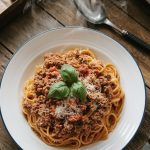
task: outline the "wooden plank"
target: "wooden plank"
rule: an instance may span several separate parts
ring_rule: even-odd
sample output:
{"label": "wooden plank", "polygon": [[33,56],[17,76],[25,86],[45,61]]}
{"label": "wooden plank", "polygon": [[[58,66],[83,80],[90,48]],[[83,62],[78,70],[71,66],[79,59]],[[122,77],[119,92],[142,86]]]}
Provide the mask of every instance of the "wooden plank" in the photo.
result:
{"label": "wooden plank", "polygon": [[0,46],[0,82],[1,84],[1,80],[3,75],[4,70],[6,67],[9,61],[12,56],[12,54],[5,48],[1,45]]}
{"label": "wooden plank", "polygon": [[68,0],[64,0],[54,1],[44,0],[46,1],[41,1],[41,3],[38,3],[38,6],[42,7],[43,9],[53,16],[63,24],[66,25],[74,25],[74,26],[76,25],[87,26],[86,20],[82,17],[82,16],[77,10],[73,2],[73,1]]}
{"label": "wooden plank", "polygon": [[[2,122],[1,116],[0,118],[0,150],[18,150],[18,147],[17,146],[13,141],[7,132]],[[1,80],[5,69],[9,61],[12,56],[12,54],[5,48],[1,45],[0,46],[0,82],[1,84]]]}
{"label": "wooden plank", "polygon": [[6,27],[1,30],[0,35],[0,42],[4,44],[9,49],[13,52],[17,52],[16,51],[24,42],[28,40],[35,35],[46,30],[62,26],[54,19],[40,8],[37,6],[33,6],[33,9],[23,16],[21,16],[15,19],[13,22],[9,23]]}
{"label": "wooden plank", "polygon": [[2,122],[1,116],[0,118],[0,150],[18,150],[18,146],[14,143],[12,139],[7,132]]}
{"label": "wooden plank", "polygon": [[146,1],[142,0],[110,0],[115,4],[121,9],[133,18],[139,23],[143,26],[148,30],[150,31],[150,5],[147,4]]}
{"label": "wooden plank", "polygon": [[1,65],[4,69],[6,67],[9,61],[12,56],[12,54],[5,48],[0,44],[0,59],[1,57],[0,62],[0,67]]}
{"label": "wooden plank", "polygon": [[0,68],[0,84],[1,82],[4,71],[4,69],[1,65]]}
{"label": "wooden plank", "polygon": [[[139,64],[142,71],[147,84],[150,88],[150,78],[149,74],[150,66],[150,56],[148,52],[144,52],[144,51],[134,46],[125,40],[117,34],[111,30],[110,30],[105,26],[92,26],[91,24],[87,24],[85,20],[77,11],[72,1],[66,0],[60,0],[58,1],[42,1],[41,3],[37,4],[44,9],[58,20],[65,25],[77,25],[89,27],[100,30],[101,31],[106,33],[111,37],[123,44],[135,57]],[[149,32],[146,30],[134,20],[121,10],[110,2],[109,0],[104,0],[105,4],[108,15],[111,20],[122,29],[126,29],[134,34],[139,37],[140,37],[147,42],[149,42],[150,40]]]}

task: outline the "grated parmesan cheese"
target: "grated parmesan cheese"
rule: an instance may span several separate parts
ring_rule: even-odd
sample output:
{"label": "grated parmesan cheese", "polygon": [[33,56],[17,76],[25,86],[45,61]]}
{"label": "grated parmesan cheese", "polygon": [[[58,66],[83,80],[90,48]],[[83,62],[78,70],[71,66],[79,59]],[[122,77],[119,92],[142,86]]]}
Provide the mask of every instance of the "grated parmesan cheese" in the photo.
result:
{"label": "grated parmesan cheese", "polygon": [[84,79],[83,82],[87,89],[91,91],[95,91],[95,86],[93,84],[89,83],[90,78],[88,77]]}
{"label": "grated parmesan cheese", "polygon": [[57,115],[64,112],[65,108],[65,106],[64,108],[61,104],[60,106],[57,106],[55,112],[56,116]]}
{"label": "grated parmesan cheese", "polygon": [[[67,115],[74,114],[76,113],[74,112],[79,112],[80,111],[79,108],[73,107],[68,107],[67,109],[66,105],[64,106],[63,107],[63,103],[62,105],[56,107],[55,114],[58,118],[61,117],[63,117]],[[64,104],[65,104],[65,103],[64,102]]]}

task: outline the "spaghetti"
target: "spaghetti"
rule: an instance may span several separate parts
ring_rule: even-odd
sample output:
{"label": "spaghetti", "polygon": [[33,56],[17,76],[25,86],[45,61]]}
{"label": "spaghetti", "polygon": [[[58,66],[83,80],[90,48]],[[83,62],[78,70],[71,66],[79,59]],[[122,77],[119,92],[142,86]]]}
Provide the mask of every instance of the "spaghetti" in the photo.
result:
{"label": "spaghetti", "polygon": [[[64,55],[50,53],[44,56],[44,63],[37,67],[36,71],[34,76],[26,82],[24,90],[24,96],[22,102],[22,109],[25,116],[30,126],[45,143],[52,146],[65,146],[74,148],[78,148],[84,145],[87,145],[97,141],[106,139],[108,135],[115,127],[119,119],[119,116],[123,107],[124,97],[123,91],[120,86],[120,82],[118,73],[115,67],[111,64],[104,64],[95,58],[94,54],[88,49],[82,49],[76,48],[63,54]],[[87,90],[87,101],[85,102],[80,101],[78,98],[71,96],[65,99],[56,99],[48,98],[48,92],[51,86],[55,83],[62,80],[59,70],[63,64],[69,64],[73,66],[77,71],[79,75],[79,79],[85,86]]]}

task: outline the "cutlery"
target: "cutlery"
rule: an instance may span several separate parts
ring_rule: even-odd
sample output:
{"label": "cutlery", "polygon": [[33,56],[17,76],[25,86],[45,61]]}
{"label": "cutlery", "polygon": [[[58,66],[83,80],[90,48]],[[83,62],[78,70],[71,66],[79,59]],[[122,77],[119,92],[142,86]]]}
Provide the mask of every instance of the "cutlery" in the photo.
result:
{"label": "cutlery", "polygon": [[137,46],[138,46],[143,49],[148,50],[150,51],[150,45],[145,42],[139,38],[128,31],[127,30],[123,30],[118,27],[113,23],[111,22],[107,16],[104,5],[101,0],[74,0],[74,4],[75,4],[77,8],[80,12],[87,20],[88,21],[94,24],[105,24],[111,27],[126,39],[131,42]]}

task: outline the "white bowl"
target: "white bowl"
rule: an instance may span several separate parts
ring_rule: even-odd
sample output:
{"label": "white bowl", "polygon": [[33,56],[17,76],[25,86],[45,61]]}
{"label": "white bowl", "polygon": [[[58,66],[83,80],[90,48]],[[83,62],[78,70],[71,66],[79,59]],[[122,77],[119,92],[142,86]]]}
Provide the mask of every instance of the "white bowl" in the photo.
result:
{"label": "white bowl", "polygon": [[125,147],[137,131],[142,119],[145,107],[145,101],[146,97],[145,92],[145,86],[143,78],[141,73],[135,61],[126,49],[117,42],[102,33],[90,29],[79,27],[68,27],[66,28],[61,28],[45,32],[40,34],[29,41],[22,46],[15,55],[10,62],[6,70],[2,80],[1,87],[1,96],[0,100],[2,117],[6,127],[11,136],[22,149],[27,150],[55,150],[59,148],[57,148],[48,146],[40,140],[37,136],[31,129],[23,115],[20,108],[20,103],[23,93],[23,85],[26,80],[34,73],[35,66],[41,62],[43,54],[50,51],[57,52],[61,51],[65,48],[69,46],[82,46],[92,48],[96,54],[98,58],[102,59],[105,62],[109,62],[114,64],[117,68],[121,78],[121,84],[123,89],[125,93],[125,102],[123,110],[121,114],[121,118],[113,132],[109,134],[108,140],[101,141],[87,146],[82,147],[81,150],[87,150],[85,149],[96,150],[119,150]]}

